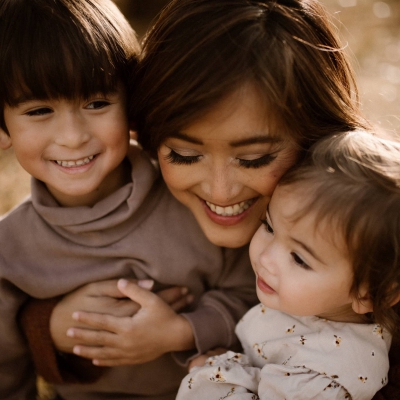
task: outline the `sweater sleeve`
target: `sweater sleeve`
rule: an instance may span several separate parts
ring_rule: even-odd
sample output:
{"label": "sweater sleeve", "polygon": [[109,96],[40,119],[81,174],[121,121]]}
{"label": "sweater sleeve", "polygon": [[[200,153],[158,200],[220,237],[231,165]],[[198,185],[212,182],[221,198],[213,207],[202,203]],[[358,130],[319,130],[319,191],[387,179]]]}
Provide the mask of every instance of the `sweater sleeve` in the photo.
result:
{"label": "sweater sleeve", "polygon": [[240,350],[239,342],[235,334],[235,326],[242,316],[252,307],[259,302],[256,295],[255,286],[255,278],[248,255],[248,246],[238,249],[224,249],[224,266],[214,286],[203,294],[198,305],[194,311],[181,314],[188,320],[192,327],[194,335],[196,347],[195,351],[176,352],[173,357],[181,366],[187,366],[190,360],[197,356],[217,347],[221,347],[234,350]]}
{"label": "sweater sleeve", "polygon": [[102,374],[104,368],[94,366],[91,361],[71,354],[63,353],[58,352],[53,344],[50,332],[49,325],[51,314],[60,297],[42,300],[32,298],[28,300],[20,312],[19,317],[21,328],[26,337],[37,374],[42,377],[49,383],[63,384],[68,383],[91,383],[96,381]]}

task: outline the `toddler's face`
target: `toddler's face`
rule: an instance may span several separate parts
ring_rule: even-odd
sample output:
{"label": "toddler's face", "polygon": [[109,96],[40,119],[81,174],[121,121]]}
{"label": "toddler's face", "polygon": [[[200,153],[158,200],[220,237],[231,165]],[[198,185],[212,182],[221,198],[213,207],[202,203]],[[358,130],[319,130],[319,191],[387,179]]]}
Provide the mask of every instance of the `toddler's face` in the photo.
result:
{"label": "toddler's face", "polygon": [[269,205],[263,225],[258,230],[250,243],[250,257],[257,279],[257,293],[260,300],[265,306],[293,315],[315,315],[329,320],[344,321],[358,321],[359,317],[352,308],[354,298],[350,294],[353,278],[352,266],[344,250],[345,246],[341,237],[335,233],[334,229],[323,221],[316,224],[315,214],[312,210],[303,216],[298,214],[307,195],[307,184],[292,184],[276,188]]}
{"label": "toddler's face", "polygon": [[246,85],[222,101],[200,120],[165,140],[159,149],[158,156],[164,180],[175,197],[192,211],[201,228],[209,240],[216,245],[228,247],[238,247],[248,244],[259,225],[271,195],[280,177],[296,161],[297,147],[293,141],[277,133],[271,133],[265,111],[265,103],[256,90],[250,85]]}
{"label": "toddler's face", "polygon": [[[120,186],[122,162],[127,153],[129,141],[129,130],[125,107],[125,94],[121,87],[114,93],[92,95],[90,99],[72,101],[64,99],[22,99],[16,107],[6,106],[4,112],[5,122],[10,135],[9,139],[18,160],[24,169],[34,177],[44,182],[50,191],[62,206],[91,205],[103,198]],[[4,143],[6,139],[6,132],[0,131]]]}

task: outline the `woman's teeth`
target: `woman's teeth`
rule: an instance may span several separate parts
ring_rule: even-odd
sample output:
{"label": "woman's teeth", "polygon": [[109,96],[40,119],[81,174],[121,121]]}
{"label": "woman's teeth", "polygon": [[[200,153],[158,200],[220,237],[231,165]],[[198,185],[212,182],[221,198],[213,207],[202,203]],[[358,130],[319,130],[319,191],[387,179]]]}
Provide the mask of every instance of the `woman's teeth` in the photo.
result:
{"label": "woman's teeth", "polygon": [[55,160],[56,163],[61,166],[66,167],[76,167],[88,164],[94,157],[94,155],[93,155],[83,159],[74,161],[61,161]]}
{"label": "woman's teeth", "polygon": [[207,206],[215,213],[222,216],[232,216],[240,214],[250,207],[251,205],[254,201],[253,199],[245,201],[232,205],[233,206],[224,207],[218,206],[206,201]]}

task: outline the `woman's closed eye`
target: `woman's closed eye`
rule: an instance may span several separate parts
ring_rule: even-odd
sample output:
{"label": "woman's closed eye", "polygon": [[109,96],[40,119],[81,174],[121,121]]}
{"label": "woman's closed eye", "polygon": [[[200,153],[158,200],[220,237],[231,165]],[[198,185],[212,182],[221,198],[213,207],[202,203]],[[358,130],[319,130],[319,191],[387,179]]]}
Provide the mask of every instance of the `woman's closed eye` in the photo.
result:
{"label": "woman's closed eye", "polygon": [[194,163],[198,162],[201,156],[200,155],[196,155],[184,156],[171,149],[170,148],[170,152],[165,156],[165,160],[170,163],[174,164],[183,165],[190,165]]}
{"label": "woman's closed eye", "polygon": [[276,158],[278,156],[270,154],[266,154],[262,156],[254,159],[242,159],[238,158],[239,164],[241,166],[245,168],[251,168],[255,169],[260,168],[264,166],[266,166],[273,162]]}
{"label": "woman's closed eye", "polygon": [[311,270],[311,268],[300,256],[293,252],[292,251],[291,255],[293,258],[294,262],[302,268],[307,270]]}

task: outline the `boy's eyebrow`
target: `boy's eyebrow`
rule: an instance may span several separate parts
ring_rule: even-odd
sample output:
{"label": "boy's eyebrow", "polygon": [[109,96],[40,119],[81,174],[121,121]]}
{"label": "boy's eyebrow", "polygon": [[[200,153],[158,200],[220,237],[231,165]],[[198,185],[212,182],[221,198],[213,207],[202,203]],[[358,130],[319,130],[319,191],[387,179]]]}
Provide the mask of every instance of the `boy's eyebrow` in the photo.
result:
{"label": "boy's eyebrow", "polygon": [[[265,134],[257,134],[252,137],[247,138],[229,142],[230,146],[235,147],[240,147],[248,145],[256,144],[261,143],[278,143],[282,141],[282,138]],[[205,144],[200,140],[191,136],[181,132],[175,132],[169,137],[183,140],[191,143],[200,145]]]}

